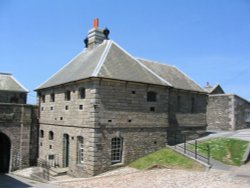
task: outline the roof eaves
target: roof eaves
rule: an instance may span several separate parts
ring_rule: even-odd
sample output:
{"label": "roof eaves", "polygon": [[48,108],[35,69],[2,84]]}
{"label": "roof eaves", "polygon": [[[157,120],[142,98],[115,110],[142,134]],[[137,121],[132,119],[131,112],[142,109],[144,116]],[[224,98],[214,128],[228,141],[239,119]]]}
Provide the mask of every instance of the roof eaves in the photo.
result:
{"label": "roof eaves", "polygon": [[203,91],[204,93],[205,90],[201,88],[197,82],[196,82],[190,77],[185,73],[179,69],[175,66],[173,64],[172,68],[173,67],[183,74],[185,76],[190,80],[192,81],[199,87],[200,91]]}
{"label": "roof eaves", "polygon": [[134,57],[129,53],[125,50],[119,45],[113,41],[114,44],[118,47],[125,53],[134,60],[141,66],[152,74],[161,81],[168,85],[168,86],[172,86],[171,84],[164,79],[149,68],[142,63],[137,59]]}
{"label": "roof eaves", "polygon": [[108,42],[107,46],[105,48],[99,61],[95,69],[91,75],[91,76],[96,77],[98,74],[100,70],[104,63],[110,49],[112,44],[112,41],[110,40],[106,41]]}

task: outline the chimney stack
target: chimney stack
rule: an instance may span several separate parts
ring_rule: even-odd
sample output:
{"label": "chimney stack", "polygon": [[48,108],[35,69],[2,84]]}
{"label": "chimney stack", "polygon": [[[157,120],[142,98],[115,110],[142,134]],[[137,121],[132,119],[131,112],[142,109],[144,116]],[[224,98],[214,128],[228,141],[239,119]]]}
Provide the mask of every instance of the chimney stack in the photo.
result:
{"label": "chimney stack", "polygon": [[109,30],[107,29],[104,30],[99,28],[99,19],[97,18],[93,20],[93,27],[90,31],[89,29],[88,35],[84,41],[86,48],[91,49],[92,49],[103,42],[106,39],[108,39]]}

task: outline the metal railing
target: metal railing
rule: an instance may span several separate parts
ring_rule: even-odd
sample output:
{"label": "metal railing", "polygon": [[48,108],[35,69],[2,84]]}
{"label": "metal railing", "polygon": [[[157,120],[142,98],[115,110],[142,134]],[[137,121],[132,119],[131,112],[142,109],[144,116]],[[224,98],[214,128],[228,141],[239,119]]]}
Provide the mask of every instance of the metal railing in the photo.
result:
{"label": "metal railing", "polygon": [[205,147],[200,147],[198,143],[198,140],[190,141],[191,142],[186,142],[186,138],[184,135],[183,138],[184,136],[183,143],[175,145],[175,148],[181,148],[184,154],[188,155],[196,159],[204,162],[210,165],[210,146],[208,145]]}

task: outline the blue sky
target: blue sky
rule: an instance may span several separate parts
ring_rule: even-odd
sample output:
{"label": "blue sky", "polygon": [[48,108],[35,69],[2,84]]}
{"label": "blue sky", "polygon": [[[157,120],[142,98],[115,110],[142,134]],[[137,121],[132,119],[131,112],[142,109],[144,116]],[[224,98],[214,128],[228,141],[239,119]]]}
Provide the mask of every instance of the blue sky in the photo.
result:
{"label": "blue sky", "polygon": [[108,27],[110,31],[110,38],[115,41],[134,56],[157,61],[168,64],[175,65],[203,87],[208,80],[212,86],[219,83],[227,93],[234,93],[250,101],[250,0],[244,0],[118,0],[17,0],[0,0],[0,72],[10,72],[30,91],[28,103],[35,103],[36,94],[33,90],[63,66],[84,48],[83,40],[92,26],[93,19],[98,17],[100,21],[100,27]]}

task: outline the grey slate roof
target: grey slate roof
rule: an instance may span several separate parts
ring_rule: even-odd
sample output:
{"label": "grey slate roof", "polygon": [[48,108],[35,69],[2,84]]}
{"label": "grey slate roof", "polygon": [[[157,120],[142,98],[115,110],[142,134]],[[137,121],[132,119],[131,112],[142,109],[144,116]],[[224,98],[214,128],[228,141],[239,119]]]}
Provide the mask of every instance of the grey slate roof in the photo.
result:
{"label": "grey slate roof", "polygon": [[78,55],[44,83],[35,90],[38,90],[63,84],[92,77],[97,77],[114,79],[127,81],[131,81],[145,83],[168,86],[172,86],[177,88],[182,89],[192,90],[204,92],[204,90],[197,85],[197,84],[176,68],[168,65],[160,64],[153,63],[145,60],[137,59],[132,56],[112,40],[104,40],[104,42],[93,49],[89,50],[85,50]]}
{"label": "grey slate roof", "polygon": [[137,60],[130,55],[124,50],[120,47],[114,42],[110,40],[106,40],[97,47],[91,50],[86,50],[82,52],[78,55],[44,83],[35,90],[51,87],[62,84],[92,77],[99,77],[130,81],[140,82],[153,84],[164,85],[168,85],[164,80],[159,78],[159,76],[153,74],[146,68]]}
{"label": "grey slate roof", "polygon": [[197,91],[201,92],[205,92],[202,88],[184,73],[174,66],[172,66],[151,61],[142,59],[137,59],[140,61],[146,66],[163,78],[168,82],[175,88],[187,90]]}
{"label": "grey slate roof", "polygon": [[28,92],[28,90],[17,81],[11,74],[7,73],[0,73],[0,90],[5,91],[9,91],[24,92]]}

